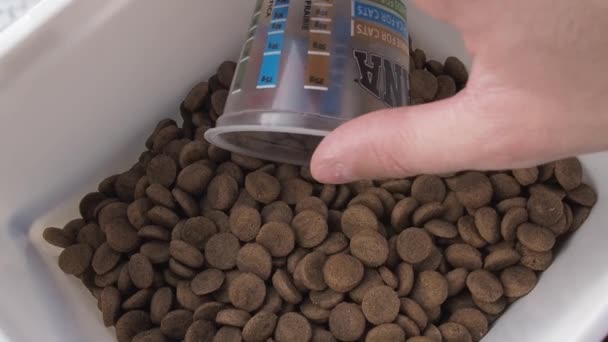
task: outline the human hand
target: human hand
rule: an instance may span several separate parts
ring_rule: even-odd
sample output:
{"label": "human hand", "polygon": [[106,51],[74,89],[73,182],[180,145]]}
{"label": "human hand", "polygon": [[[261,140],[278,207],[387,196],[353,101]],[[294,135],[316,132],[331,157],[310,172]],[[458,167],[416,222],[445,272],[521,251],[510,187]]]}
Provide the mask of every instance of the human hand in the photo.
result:
{"label": "human hand", "polygon": [[432,15],[451,24],[462,32],[467,48],[473,57],[472,71],[466,88],[452,98],[429,104],[383,110],[360,117],[341,126],[324,139],[312,158],[311,169],[316,180],[328,183],[344,183],[362,179],[402,177],[423,173],[442,173],[468,169],[489,170],[527,167],[573,155],[608,149],[608,21],[608,3],[603,0],[572,1],[568,0],[514,0],[506,2],[501,0],[417,0],[418,6]]}

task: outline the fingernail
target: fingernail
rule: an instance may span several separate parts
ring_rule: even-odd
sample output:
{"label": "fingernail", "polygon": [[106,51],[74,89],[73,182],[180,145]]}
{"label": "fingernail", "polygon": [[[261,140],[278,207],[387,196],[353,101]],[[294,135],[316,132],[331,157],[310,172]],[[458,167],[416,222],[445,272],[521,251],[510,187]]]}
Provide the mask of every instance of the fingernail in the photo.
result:
{"label": "fingernail", "polygon": [[316,163],[316,167],[312,170],[314,178],[323,183],[335,184],[339,184],[346,183],[351,181],[348,171],[343,163],[335,160],[334,158],[326,158],[328,159],[323,159]]}

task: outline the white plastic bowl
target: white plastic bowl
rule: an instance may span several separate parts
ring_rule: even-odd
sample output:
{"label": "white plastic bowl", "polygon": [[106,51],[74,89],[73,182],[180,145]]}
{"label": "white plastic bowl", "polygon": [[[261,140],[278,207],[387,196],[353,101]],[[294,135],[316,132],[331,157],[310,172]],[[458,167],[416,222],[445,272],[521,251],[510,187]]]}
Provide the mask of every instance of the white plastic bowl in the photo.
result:
{"label": "white plastic bowl", "polygon": [[[175,117],[179,103],[191,86],[211,75],[220,61],[237,58],[254,2],[246,0],[122,0],[88,1],[57,0],[42,2],[28,15],[0,35],[0,227],[0,330],[12,341],[113,341],[113,331],[104,328],[94,299],[75,278],[63,275],[56,264],[59,249],[47,245],[40,236],[45,226],[60,225],[77,216],[78,201],[83,194],[96,188],[98,181],[131,165],[142,150],[144,141],[158,119],[169,115]],[[606,261],[608,195],[608,153],[583,157],[587,172],[601,197],[588,222],[568,242],[532,293],[511,307],[483,341],[599,341],[605,332],[608,319],[608,268]],[[424,48],[432,58],[441,59],[451,54],[465,58],[465,50],[455,31],[410,8],[410,28],[416,45]]]}

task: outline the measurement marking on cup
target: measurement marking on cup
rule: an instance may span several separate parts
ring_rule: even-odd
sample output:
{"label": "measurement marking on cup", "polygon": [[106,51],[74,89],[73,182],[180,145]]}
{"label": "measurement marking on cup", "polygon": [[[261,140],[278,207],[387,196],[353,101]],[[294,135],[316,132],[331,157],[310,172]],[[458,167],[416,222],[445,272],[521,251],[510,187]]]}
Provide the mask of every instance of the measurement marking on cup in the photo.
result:
{"label": "measurement marking on cup", "polygon": [[322,2],[317,0],[312,2],[309,11],[305,11],[302,28],[307,34],[309,39],[308,50],[308,58],[306,75],[304,89],[308,90],[325,91],[329,91],[329,78],[331,59],[331,53],[333,22],[333,0],[326,0]]}
{"label": "measurement marking on cup", "polygon": [[248,38],[245,43],[241,52],[241,56],[238,63],[235,73],[232,89],[233,89],[232,94],[240,93],[242,89],[242,83],[246,73],[248,61],[250,57],[251,48],[257,31],[258,23],[260,19],[262,11],[262,4],[264,0],[257,0],[254,13],[251,18],[251,22],[250,27],[248,33]]}
{"label": "measurement marking on cup", "polygon": [[270,3],[271,8],[269,25],[260,71],[256,88],[260,89],[277,88],[279,73],[281,62],[281,57],[284,44],[284,40],[287,20],[289,12],[290,0],[275,0],[274,5]]}

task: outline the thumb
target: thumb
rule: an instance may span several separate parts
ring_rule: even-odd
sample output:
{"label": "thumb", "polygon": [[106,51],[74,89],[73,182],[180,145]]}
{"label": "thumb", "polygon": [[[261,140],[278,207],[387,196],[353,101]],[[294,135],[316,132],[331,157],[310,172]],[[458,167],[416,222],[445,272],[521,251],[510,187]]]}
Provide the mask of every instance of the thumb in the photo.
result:
{"label": "thumb", "polygon": [[[520,123],[522,115],[509,115],[513,108],[509,107],[514,95],[510,95],[511,101],[500,101],[506,96],[478,95],[471,94],[470,88],[466,88],[454,97],[441,101],[423,105],[383,110],[362,116],[339,127],[322,141],[312,157],[311,170],[314,177],[319,181],[327,183],[345,183],[362,179],[376,179],[405,177],[423,173],[443,173],[467,169],[495,169],[507,166],[528,166],[532,161],[515,155],[520,152],[535,154],[532,146],[521,149],[529,138],[537,126],[529,121]],[[522,165],[512,165],[516,160]]]}

